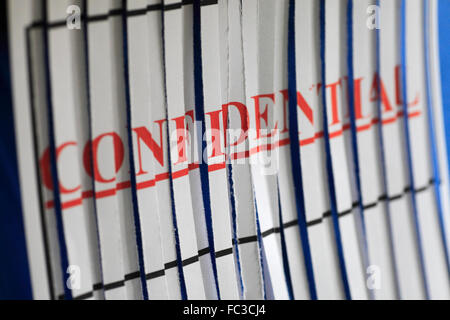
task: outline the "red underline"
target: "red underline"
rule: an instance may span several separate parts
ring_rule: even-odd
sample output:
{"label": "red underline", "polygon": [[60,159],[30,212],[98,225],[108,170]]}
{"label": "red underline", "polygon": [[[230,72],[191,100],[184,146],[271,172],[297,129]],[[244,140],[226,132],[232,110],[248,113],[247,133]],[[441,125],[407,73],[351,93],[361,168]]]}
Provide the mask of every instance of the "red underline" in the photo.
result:
{"label": "red underline", "polygon": [[[248,151],[234,153],[230,155],[231,159],[234,160],[242,158],[246,158],[261,151],[270,151],[282,146],[288,145],[290,142],[290,138],[285,138],[270,144],[263,145],[252,148]],[[131,182],[129,181],[117,183],[116,188],[114,188],[95,192],[95,198],[99,199],[115,195],[117,191],[127,189],[131,187]],[[136,183],[136,189],[139,190],[155,186],[156,182],[161,181],[168,180],[170,176],[169,172],[157,174],[154,179]],[[81,205],[83,199],[93,198],[93,191],[83,191],[81,197],[76,199],[66,201],[62,203],[62,209],[66,209]],[[199,168],[199,164],[193,163],[186,168],[172,172],[172,179],[182,178],[190,173],[188,172]],[[323,137],[323,131],[321,131],[316,133],[313,137],[303,139],[299,141],[300,146],[303,146],[311,144],[315,142],[315,140]],[[362,125],[357,127],[357,132],[366,131],[379,122],[379,118],[373,118],[368,124]],[[342,129],[329,133],[330,138],[334,138],[342,135],[344,131],[350,129],[350,124],[344,124]],[[208,171],[212,172],[224,169],[226,166],[226,162],[208,165]],[[399,111],[394,116],[382,120],[383,125],[395,122],[398,118],[403,116],[403,111]],[[421,111],[410,112],[408,116],[410,118],[420,116]],[[54,201],[51,200],[46,202],[45,208],[49,209],[54,207]]]}

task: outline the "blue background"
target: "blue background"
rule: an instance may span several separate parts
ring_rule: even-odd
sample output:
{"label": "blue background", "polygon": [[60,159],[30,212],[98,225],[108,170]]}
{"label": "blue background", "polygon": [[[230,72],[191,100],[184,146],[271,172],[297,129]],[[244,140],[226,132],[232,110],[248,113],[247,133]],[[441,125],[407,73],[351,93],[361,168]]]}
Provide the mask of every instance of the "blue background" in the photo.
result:
{"label": "blue background", "polygon": [[450,0],[439,0],[439,31],[440,53],[441,71],[443,104],[444,106],[445,127],[447,144],[447,149],[448,159],[450,159],[450,86]]}
{"label": "blue background", "polygon": [[[1,206],[0,213],[0,299],[32,299],[26,250],[22,216],[21,211],[20,193],[16,160],[13,113],[12,109],[11,96],[10,74],[7,44],[7,31],[5,9],[6,1],[0,1],[0,22],[1,26],[0,37],[0,202]],[[447,144],[450,145],[450,11],[450,0],[439,0],[440,51],[442,86]],[[450,147],[447,151],[450,159]]]}

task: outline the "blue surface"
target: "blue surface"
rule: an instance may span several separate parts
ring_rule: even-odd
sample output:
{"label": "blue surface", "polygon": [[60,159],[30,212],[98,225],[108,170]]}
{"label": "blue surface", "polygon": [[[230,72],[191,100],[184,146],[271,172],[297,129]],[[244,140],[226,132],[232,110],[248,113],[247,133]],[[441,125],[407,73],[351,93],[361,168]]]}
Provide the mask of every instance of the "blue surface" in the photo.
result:
{"label": "blue surface", "polygon": [[[5,5],[6,1],[0,1],[0,21],[1,25],[0,32],[0,201],[1,205],[0,216],[0,299],[31,299],[32,297],[22,217],[16,157],[13,114],[12,110],[10,78],[6,31]],[[450,0],[439,0],[439,26],[442,87],[447,145],[450,146],[450,18]],[[447,149],[449,159],[450,157],[450,149]]]}
{"label": "blue surface", "polygon": [[[440,53],[442,88],[442,92],[445,126],[447,146],[447,159],[450,159],[450,85],[450,15],[450,0],[439,0],[439,31]],[[450,172],[450,162],[448,162],[449,170]]]}
{"label": "blue surface", "polygon": [[7,35],[5,1],[0,1],[0,119],[0,202],[1,206],[0,213],[0,299],[31,299],[32,297],[26,250],[22,216],[16,157],[13,114],[12,107],[9,62],[7,44]]}

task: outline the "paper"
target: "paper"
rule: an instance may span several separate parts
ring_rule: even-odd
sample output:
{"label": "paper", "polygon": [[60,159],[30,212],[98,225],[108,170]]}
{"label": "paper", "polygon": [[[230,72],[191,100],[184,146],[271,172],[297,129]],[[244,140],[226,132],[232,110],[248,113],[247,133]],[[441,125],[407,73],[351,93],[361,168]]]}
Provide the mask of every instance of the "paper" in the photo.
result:
{"label": "paper", "polygon": [[440,85],[436,0],[387,1],[241,0],[196,1],[116,0],[81,1],[11,0],[9,14],[16,135],[28,254],[34,298],[39,299],[79,299],[423,299],[448,299],[450,295],[448,264],[450,230],[447,162]]}

